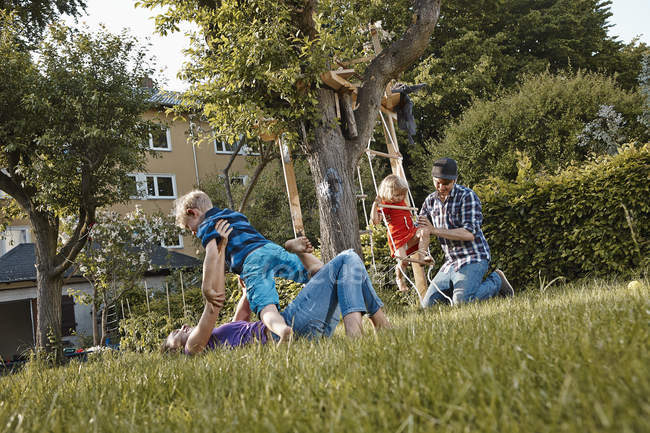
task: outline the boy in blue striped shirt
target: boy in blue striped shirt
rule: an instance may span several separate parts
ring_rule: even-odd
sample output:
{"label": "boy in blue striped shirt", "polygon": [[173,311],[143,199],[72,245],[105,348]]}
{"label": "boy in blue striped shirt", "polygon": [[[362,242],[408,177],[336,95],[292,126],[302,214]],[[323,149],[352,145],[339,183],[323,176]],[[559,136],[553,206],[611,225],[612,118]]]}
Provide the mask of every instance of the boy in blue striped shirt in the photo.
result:
{"label": "boy in blue striped shirt", "polygon": [[[195,190],[177,199],[175,206],[176,225],[191,231],[200,239],[207,253],[211,243],[217,245],[221,238],[215,229],[215,223],[219,220],[226,220],[232,229],[225,253],[225,261],[232,271],[240,276],[247,288],[247,295],[251,308],[268,328],[280,338],[280,342],[286,341],[291,337],[292,331],[278,311],[279,298],[275,285],[274,277],[280,277],[306,284],[310,275],[297,255],[292,253],[266,239],[252,227],[245,215],[228,209],[222,209],[213,206],[206,192]],[[287,241],[285,247],[295,250],[293,243],[308,243],[305,237]],[[204,281],[215,270],[204,264]],[[218,300],[208,300],[215,304]]]}

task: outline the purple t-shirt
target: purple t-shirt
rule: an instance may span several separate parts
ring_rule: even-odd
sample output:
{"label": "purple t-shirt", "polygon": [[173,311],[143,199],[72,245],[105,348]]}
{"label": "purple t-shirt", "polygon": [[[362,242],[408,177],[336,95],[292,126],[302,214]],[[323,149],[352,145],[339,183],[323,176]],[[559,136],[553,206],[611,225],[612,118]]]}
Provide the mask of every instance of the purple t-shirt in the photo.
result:
{"label": "purple t-shirt", "polygon": [[226,346],[235,347],[258,341],[264,345],[267,341],[266,326],[260,321],[255,322],[239,321],[235,321],[219,326],[213,330],[207,344],[207,349],[213,350],[221,346]]}

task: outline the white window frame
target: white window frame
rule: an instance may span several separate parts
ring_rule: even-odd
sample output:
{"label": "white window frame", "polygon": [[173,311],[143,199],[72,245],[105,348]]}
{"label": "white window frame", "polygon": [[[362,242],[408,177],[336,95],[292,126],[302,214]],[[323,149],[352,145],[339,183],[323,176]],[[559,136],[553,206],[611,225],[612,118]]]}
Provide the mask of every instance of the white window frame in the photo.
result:
{"label": "white window frame", "polygon": [[[6,253],[10,250],[23,243],[31,243],[31,230],[29,226],[8,226],[5,231],[0,233],[0,257]],[[14,231],[25,232],[25,242],[17,242],[19,243],[9,245],[6,237],[8,231]]]}
{"label": "white window frame", "polygon": [[184,248],[183,236],[182,234],[178,234],[178,243],[175,245],[168,245],[163,242],[162,245],[162,247],[170,249],[180,249]]}
{"label": "white window frame", "polygon": [[[138,195],[129,197],[132,199],[151,200],[160,199],[177,199],[177,188],[174,174],[164,173],[130,173],[128,176],[135,178]],[[158,195],[158,185],[157,178],[171,178],[172,183],[173,195],[171,196],[162,196]],[[154,188],[157,195],[148,195],[147,180],[148,177],[154,177]]]}
{"label": "white window frame", "polygon": [[[171,129],[169,128],[165,128],[167,145],[167,148],[155,147],[154,146],[153,139],[153,135],[149,133],[149,149],[157,151],[164,151],[171,152],[172,150]],[[161,131],[163,129],[162,125],[161,127]]]}
{"label": "white window frame", "polygon": [[[226,142],[213,139],[214,147],[216,154],[224,154],[231,155],[233,151],[229,150],[225,150]],[[248,145],[244,144],[240,150],[239,155],[246,156],[250,155],[254,156],[261,155],[257,152],[254,152]],[[235,146],[233,143],[233,148]]]}

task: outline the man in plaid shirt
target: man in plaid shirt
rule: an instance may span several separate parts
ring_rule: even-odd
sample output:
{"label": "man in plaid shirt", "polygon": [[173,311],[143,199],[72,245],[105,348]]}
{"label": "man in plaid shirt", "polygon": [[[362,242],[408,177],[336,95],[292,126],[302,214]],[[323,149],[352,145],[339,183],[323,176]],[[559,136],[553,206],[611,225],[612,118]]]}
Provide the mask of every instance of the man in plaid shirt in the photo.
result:
{"label": "man in plaid shirt", "polygon": [[475,192],[469,188],[456,184],[457,174],[457,162],[450,158],[442,158],[435,161],[432,171],[433,182],[436,190],[426,198],[418,217],[418,226],[423,228],[428,234],[437,236],[445,255],[445,261],[433,280],[421,301],[422,307],[428,307],[447,298],[443,293],[451,291],[453,304],[486,299],[499,295],[504,296],[513,296],[514,291],[501,270],[496,270],[483,279],[488,269],[490,260],[490,249],[481,229],[482,217],[481,203]]}

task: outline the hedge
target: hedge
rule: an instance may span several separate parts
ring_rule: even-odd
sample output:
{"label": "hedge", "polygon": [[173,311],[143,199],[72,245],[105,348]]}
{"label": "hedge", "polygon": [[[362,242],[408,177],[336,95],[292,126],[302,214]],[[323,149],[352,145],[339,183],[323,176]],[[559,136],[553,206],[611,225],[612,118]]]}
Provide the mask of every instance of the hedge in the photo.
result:
{"label": "hedge", "polygon": [[606,157],[566,169],[553,176],[532,176],[528,173],[521,173],[516,182],[508,182],[494,179],[476,186],[475,190],[482,200],[484,216],[483,229],[491,248],[493,264],[504,270],[512,283],[518,287],[540,286],[540,280],[549,281],[559,276],[570,280],[591,276],[631,275],[647,268],[650,264],[648,257],[650,224],[650,143],[641,146],[627,145],[616,156]]}

